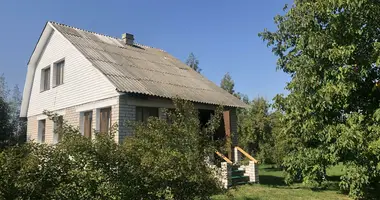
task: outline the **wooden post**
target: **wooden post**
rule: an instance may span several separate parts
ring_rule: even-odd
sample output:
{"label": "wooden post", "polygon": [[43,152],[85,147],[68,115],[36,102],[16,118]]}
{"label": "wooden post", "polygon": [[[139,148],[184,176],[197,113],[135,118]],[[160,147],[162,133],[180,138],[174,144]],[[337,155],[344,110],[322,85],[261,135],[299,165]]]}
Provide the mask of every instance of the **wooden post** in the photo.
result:
{"label": "wooden post", "polygon": [[[231,135],[230,118],[230,111],[228,110],[223,112],[223,116],[225,132],[226,141],[231,142]],[[227,148],[228,153],[228,157],[231,161],[232,158],[231,145],[231,143],[229,143]]]}

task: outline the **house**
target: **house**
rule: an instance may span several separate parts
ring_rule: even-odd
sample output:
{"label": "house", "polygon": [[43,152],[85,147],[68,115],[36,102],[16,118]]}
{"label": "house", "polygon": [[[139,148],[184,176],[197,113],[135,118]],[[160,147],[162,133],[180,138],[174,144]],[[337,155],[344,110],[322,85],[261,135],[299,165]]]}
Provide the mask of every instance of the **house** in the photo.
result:
{"label": "house", "polygon": [[47,22],[29,61],[20,116],[27,118],[27,139],[51,144],[58,142],[59,138],[53,131],[55,124],[43,114],[44,110],[54,111],[70,124],[75,126],[79,126],[84,136],[92,138],[94,129],[106,133],[115,121],[119,127],[115,137],[116,142],[120,142],[133,131],[124,126],[126,120],[144,120],[149,116],[162,116],[162,109],[173,107],[171,98],[177,97],[194,102],[196,108],[200,110],[201,116],[207,116],[219,105],[225,106],[230,112],[226,120],[230,121],[230,131],[236,133],[236,108],[247,106],[242,102],[219,87],[209,80],[163,50],[134,43],[134,36],[130,34],[123,34],[122,38],[115,38],[53,22]]}
{"label": "house", "polygon": [[[222,130],[217,137],[229,137],[233,132],[232,145],[237,146],[237,124],[236,108],[247,106],[243,102],[222,89],[206,78],[163,50],[139,44],[134,41],[134,36],[130,34],[123,34],[121,38],[116,38],[72,27],[54,22],[47,22],[29,60],[21,108],[20,117],[27,118],[27,140],[43,143],[53,144],[59,142],[60,138],[53,130],[57,125],[43,114],[44,110],[53,111],[59,115],[61,119],[74,126],[78,126],[85,137],[94,138],[93,130],[108,132],[112,124],[117,123],[119,128],[115,135],[115,142],[122,142],[125,137],[132,134],[132,130],[124,125],[127,120],[132,120],[144,121],[150,116],[164,117],[162,109],[174,107],[171,98],[179,98],[193,102],[195,106],[199,110],[201,123],[205,123],[218,105],[223,105],[225,109]],[[223,173],[226,187],[231,184],[231,174]],[[235,161],[239,157],[237,147],[234,152]],[[230,159],[234,155],[229,155]]]}

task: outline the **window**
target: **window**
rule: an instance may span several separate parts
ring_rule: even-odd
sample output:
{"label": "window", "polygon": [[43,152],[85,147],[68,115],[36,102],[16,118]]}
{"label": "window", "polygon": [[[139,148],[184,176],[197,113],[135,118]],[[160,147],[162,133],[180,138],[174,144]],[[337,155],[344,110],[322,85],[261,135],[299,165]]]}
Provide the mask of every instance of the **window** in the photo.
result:
{"label": "window", "polygon": [[148,118],[152,116],[153,117],[158,117],[158,108],[150,107],[136,107],[136,121],[142,122],[146,122]]}
{"label": "window", "polygon": [[86,137],[91,139],[92,135],[92,111],[88,111],[83,113],[83,135]]}
{"label": "window", "polygon": [[62,133],[63,123],[63,116],[58,116],[56,120],[56,122],[54,122],[54,142],[56,143],[61,141],[62,140],[62,136],[63,132]]}
{"label": "window", "polygon": [[44,143],[45,141],[46,125],[46,121],[44,118],[43,120],[39,120],[38,123],[38,140],[40,143]]}
{"label": "window", "polygon": [[49,90],[50,88],[50,67],[47,67],[41,70],[41,92],[44,91]]}
{"label": "window", "polygon": [[111,109],[110,107],[108,108],[104,108],[100,109],[100,113],[99,111],[100,116],[99,121],[100,119],[100,132],[104,133],[108,133],[110,131],[111,123]]}
{"label": "window", "polygon": [[63,84],[63,80],[64,70],[65,60],[61,60],[63,61],[60,61],[54,64],[54,78],[53,76],[54,87]]}

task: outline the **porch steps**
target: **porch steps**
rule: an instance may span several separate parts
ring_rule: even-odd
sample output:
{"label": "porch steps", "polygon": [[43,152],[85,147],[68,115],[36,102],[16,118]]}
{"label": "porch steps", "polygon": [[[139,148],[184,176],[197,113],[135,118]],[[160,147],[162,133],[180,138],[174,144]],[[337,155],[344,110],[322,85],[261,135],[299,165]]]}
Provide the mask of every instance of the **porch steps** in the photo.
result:
{"label": "porch steps", "polygon": [[232,169],[232,184],[233,186],[238,185],[243,185],[248,183],[249,181],[249,176],[244,176],[245,172],[245,170],[244,169],[240,169],[239,166],[233,166]]}

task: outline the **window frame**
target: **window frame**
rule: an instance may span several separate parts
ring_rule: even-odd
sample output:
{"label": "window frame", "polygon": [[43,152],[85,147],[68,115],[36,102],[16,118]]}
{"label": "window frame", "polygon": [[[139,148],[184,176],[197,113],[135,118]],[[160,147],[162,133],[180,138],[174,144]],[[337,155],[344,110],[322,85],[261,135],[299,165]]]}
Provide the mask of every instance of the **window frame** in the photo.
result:
{"label": "window frame", "polygon": [[[80,118],[81,124],[81,131],[82,135],[90,139],[92,139],[93,134],[93,130],[92,126],[94,118],[92,117],[94,117],[93,112],[93,110],[89,110],[85,111],[82,111],[80,114],[81,120]],[[89,124],[86,124],[86,114],[90,114],[90,118],[89,127],[88,126],[87,128],[90,128],[89,129],[89,136],[86,136],[86,130],[88,129],[85,128],[87,127],[85,126]]]}
{"label": "window frame", "polygon": [[[42,69],[41,70],[41,77],[40,92],[44,92],[45,91],[50,90],[51,82],[51,67],[50,65]],[[48,76],[46,76],[46,71],[49,70]],[[48,81],[45,80],[48,79]]]}
{"label": "window frame", "polygon": [[[111,129],[112,125],[112,106],[108,106],[110,107],[105,107],[97,109],[98,127],[98,131],[101,133],[109,133]],[[107,109],[109,113],[105,116],[104,115],[103,113],[107,111]],[[106,117],[108,118],[105,122],[103,119],[105,117]],[[106,128],[102,126],[106,123]]]}
{"label": "window frame", "polygon": [[41,143],[45,143],[46,139],[46,119],[40,119],[42,120],[38,120],[38,142]]}
{"label": "window frame", "polygon": [[[136,106],[135,119],[135,120],[139,122],[143,122],[145,123],[149,117],[159,117],[160,113],[159,112],[159,108],[157,107],[152,107],[140,106]],[[138,113],[141,109],[141,114]],[[154,110],[154,112],[148,112],[151,111]],[[141,117],[139,116],[140,115],[141,115]],[[145,116],[146,115],[148,116]]]}
{"label": "window frame", "polygon": [[[66,63],[65,58],[63,58],[53,63],[53,88],[61,85],[64,84],[64,77],[65,65]],[[57,77],[58,75],[58,70],[59,72],[60,77]],[[58,65],[62,63],[64,64],[62,65]],[[58,79],[61,82],[57,82]],[[60,67],[60,70],[57,69]]]}

